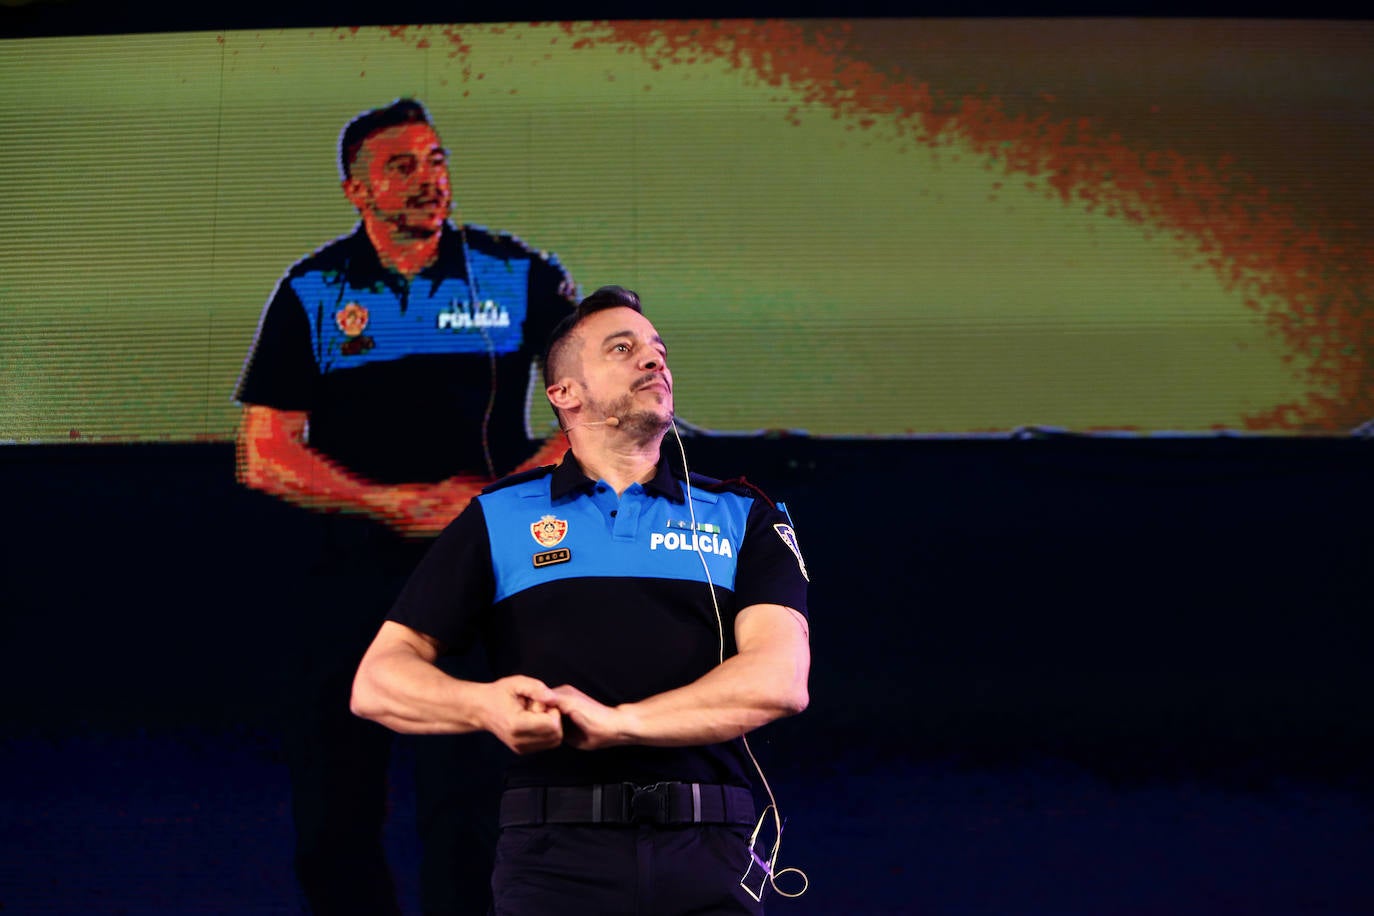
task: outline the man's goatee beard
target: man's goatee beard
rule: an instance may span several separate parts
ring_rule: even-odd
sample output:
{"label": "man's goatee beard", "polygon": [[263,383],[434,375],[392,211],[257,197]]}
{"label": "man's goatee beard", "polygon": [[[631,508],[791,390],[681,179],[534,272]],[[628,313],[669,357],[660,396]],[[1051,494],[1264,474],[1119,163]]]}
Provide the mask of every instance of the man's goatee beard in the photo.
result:
{"label": "man's goatee beard", "polygon": [[663,434],[672,426],[672,415],[664,416],[647,410],[637,409],[614,415],[618,417],[620,421],[618,428],[623,431],[649,438]]}

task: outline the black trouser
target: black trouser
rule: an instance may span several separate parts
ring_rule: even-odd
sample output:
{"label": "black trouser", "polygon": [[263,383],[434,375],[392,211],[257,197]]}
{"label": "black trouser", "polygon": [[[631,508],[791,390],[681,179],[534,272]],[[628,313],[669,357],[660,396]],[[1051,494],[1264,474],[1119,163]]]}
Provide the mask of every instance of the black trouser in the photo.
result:
{"label": "black trouser", "polygon": [[503,827],[497,847],[492,883],[497,916],[655,916],[730,914],[762,914],[763,908],[739,885],[750,859],[747,826],[711,824],[661,825],[546,825]]}

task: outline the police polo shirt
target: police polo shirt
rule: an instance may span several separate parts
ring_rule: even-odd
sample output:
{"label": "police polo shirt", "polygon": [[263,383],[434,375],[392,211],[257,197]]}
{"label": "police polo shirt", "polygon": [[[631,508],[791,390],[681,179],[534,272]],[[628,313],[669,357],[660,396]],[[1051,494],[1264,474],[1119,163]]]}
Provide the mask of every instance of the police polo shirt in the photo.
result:
{"label": "police polo shirt", "polygon": [[[438,640],[446,651],[460,651],[482,639],[495,677],[521,673],[555,687],[568,683],[608,706],[632,702],[691,683],[737,652],[733,634],[736,612],[753,604],[781,604],[806,614],[806,572],[788,518],[760,493],[745,486],[692,475],[690,489],[679,471],[662,460],[652,481],[632,484],[619,498],[606,482],[588,480],[570,452],[560,465],[515,476],[488,488],[439,536],[399,596],[389,618]],[[628,746],[588,752],[564,747],[516,758],[508,774],[508,785],[574,785],[628,781],[643,784],[663,780],[750,785],[741,741],[687,748]]]}
{"label": "police polo shirt", "polygon": [[308,444],[356,474],[381,483],[432,482],[460,474],[503,475],[534,453],[540,440],[527,425],[537,361],[555,324],[572,310],[572,282],[553,256],[536,252],[514,237],[445,223],[436,260],[410,280],[383,266],[363,227],[292,265],[266,306],[235,396],[238,402],[309,413]]}

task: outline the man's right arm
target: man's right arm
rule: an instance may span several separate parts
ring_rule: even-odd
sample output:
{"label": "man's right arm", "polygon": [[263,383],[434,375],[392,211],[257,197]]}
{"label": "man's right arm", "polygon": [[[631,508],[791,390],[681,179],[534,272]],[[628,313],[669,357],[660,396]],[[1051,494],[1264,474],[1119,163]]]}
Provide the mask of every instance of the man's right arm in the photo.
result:
{"label": "man's right arm", "polygon": [[[381,485],[362,479],[310,447],[305,440],[308,413],[248,404],[243,409],[237,444],[237,475],[242,484],[317,511],[351,511],[369,515],[406,532],[435,531],[456,514],[450,499],[431,491],[435,488],[425,484]],[[482,482],[473,479],[474,496]]]}
{"label": "man's right arm", "polygon": [[450,677],[434,664],[440,649],[436,639],[394,621],[386,621],[365,654],[354,681],[350,708],[356,715],[379,722],[394,731],[419,734],[464,733],[484,730],[492,733],[518,755],[557,747],[563,739],[560,713],[549,705],[554,693],[539,679],[517,675],[484,684]]}

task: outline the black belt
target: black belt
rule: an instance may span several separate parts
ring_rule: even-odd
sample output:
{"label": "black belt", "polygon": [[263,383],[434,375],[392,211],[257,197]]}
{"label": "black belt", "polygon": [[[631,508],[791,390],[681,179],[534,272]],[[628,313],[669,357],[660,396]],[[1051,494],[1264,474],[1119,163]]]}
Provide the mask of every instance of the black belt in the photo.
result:
{"label": "black belt", "polygon": [[744,788],[713,784],[663,782],[642,787],[627,783],[566,787],[529,787],[508,789],[501,795],[500,827],[548,824],[692,824],[753,824],[754,806],[751,792]]}

